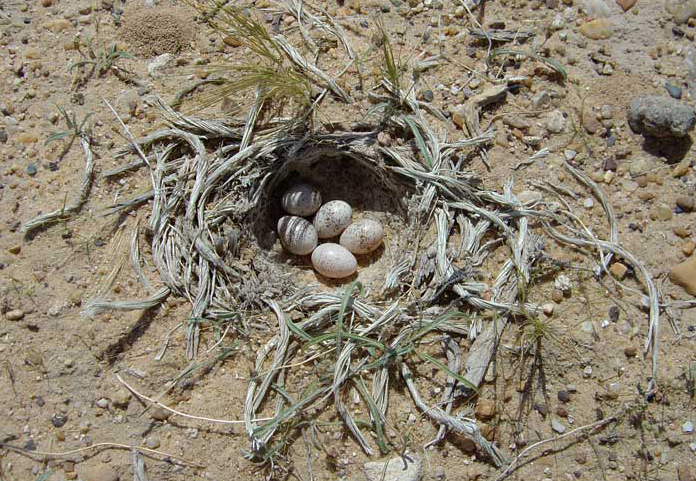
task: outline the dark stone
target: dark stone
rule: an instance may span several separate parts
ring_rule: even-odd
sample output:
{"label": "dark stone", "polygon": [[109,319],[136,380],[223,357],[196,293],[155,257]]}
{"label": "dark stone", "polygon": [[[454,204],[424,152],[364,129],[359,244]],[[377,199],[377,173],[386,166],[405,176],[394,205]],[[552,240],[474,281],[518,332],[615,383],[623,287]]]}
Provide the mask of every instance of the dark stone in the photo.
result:
{"label": "dark stone", "polygon": [[107,244],[106,243],[104,240],[97,238],[96,240],[95,238],[94,245],[97,247],[101,247]]}
{"label": "dark stone", "polygon": [[676,86],[669,83],[665,83],[665,88],[671,97],[675,99],[681,99],[682,97],[682,88]]}
{"label": "dark stone", "polygon": [[618,307],[616,306],[611,306],[609,310],[609,320],[612,322],[617,322],[619,318],[620,312]]}
{"label": "dark stone", "polygon": [[25,443],[23,447],[25,450],[34,451],[37,449],[37,446],[34,440],[30,439]]}
{"label": "dark stone", "polygon": [[432,102],[434,98],[434,95],[432,91],[430,90],[426,90],[422,92],[421,97],[425,102]]}
{"label": "dark stone", "polygon": [[606,145],[609,147],[613,147],[616,143],[616,138],[612,135],[608,135],[606,138]]}
{"label": "dark stone", "polygon": [[543,404],[536,404],[535,403],[534,408],[543,418],[547,415],[549,410],[547,406]]}
{"label": "dark stone", "polygon": [[36,402],[39,407],[43,407],[45,405],[45,401],[42,396],[37,396],[36,398]]}
{"label": "dark stone", "polygon": [[505,26],[505,22],[499,21],[493,21],[495,22],[491,22],[489,25],[490,28],[496,30],[504,30],[506,25]]}
{"label": "dark stone", "polygon": [[616,160],[613,158],[609,158],[604,161],[603,165],[603,169],[606,171],[616,171],[618,165],[617,164]]}
{"label": "dark stone", "polygon": [[51,421],[52,425],[57,428],[61,428],[62,427],[66,424],[68,420],[68,416],[64,414],[60,413],[57,413],[52,416]]}
{"label": "dark stone", "polygon": [[564,403],[565,403],[569,402],[571,398],[569,392],[565,390],[559,390],[557,394],[558,400]]}
{"label": "dark stone", "polygon": [[34,176],[37,174],[37,167],[33,164],[28,164],[26,168],[26,172],[28,175],[33,177]]}
{"label": "dark stone", "polygon": [[0,130],[0,143],[6,143],[8,139],[8,136],[6,131],[4,130]]}

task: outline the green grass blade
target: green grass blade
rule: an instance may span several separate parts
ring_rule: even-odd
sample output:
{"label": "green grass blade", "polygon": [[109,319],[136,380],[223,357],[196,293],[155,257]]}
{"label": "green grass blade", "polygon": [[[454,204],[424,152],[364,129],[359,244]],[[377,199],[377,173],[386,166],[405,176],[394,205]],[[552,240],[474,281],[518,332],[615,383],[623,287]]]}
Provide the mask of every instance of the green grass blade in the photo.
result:
{"label": "green grass blade", "polygon": [[425,142],[421,134],[420,130],[416,124],[412,119],[408,117],[404,117],[404,119],[409,126],[414,135],[417,146],[422,155],[427,166],[432,169],[433,160],[432,159],[432,155]]}
{"label": "green grass blade", "polygon": [[446,366],[440,362],[428,355],[424,353],[418,351],[414,351],[417,356],[424,360],[433,364],[442,370],[462,384],[473,391],[478,392],[477,387],[460,375],[452,371]]}

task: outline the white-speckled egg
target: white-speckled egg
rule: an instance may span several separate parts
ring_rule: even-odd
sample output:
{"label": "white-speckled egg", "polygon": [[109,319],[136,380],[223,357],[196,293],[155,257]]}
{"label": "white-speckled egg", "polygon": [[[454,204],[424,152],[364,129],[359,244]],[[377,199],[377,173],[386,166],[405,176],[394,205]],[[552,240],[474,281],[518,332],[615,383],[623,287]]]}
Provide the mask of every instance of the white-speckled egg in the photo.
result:
{"label": "white-speckled egg", "polygon": [[354,254],[365,254],[373,251],[379,247],[382,242],[383,236],[383,228],[381,223],[375,220],[369,219],[364,219],[348,226],[343,232],[340,237],[340,244]]}
{"label": "white-speckled egg", "polygon": [[357,271],[357,260],[348,250],[339,244],[331,243],[326,243],[318,246],[312,253],[311,259],[314,269],[322,275],[331,278],[341,278],[348,277]]}
{"label": "white-speckled egg", "polygon": [[278,232],[281,242],[285,248],[290,252],[297,255],[307,255],[313,251],[317,245],[318,239],[316,231],[313,225],[305,219],[297,216],[284,216],[278,222]]}
{"label": "white-speckled egg", "polygon": [[313,221],[314,226],[320,239],[333,237],[339,235],[351,222],[352,210],[349,204],[340,200],[334,200],[326,203],[317,211]]}
{"label": "white-speckled egg", "polygon": [[290,214],[303,217],[312,215],[320,208],[322,201],[320,191],[315,187],[309,184],[301,183],[293,186],[286,191],[283,196],[281,202],[284,209]]}

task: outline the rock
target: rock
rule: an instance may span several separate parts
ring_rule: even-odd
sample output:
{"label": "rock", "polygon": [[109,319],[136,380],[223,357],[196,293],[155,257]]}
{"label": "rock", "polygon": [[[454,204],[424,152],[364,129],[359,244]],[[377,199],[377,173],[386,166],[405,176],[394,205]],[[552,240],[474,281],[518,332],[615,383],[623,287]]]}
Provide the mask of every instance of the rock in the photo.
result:
{"label": "rock", "polygon": [[152,449],[156,449],[160,447],[160,442],[159,438],[155,437],[150,437],[146,440],[145,444],[147,448]]}
{"label": "rock", "polygon": [[31,163],[27,165],[26,170],[26,171],[28,175],[33,177],[34,176],[37,174],[37,168],[35,164]]}
{"label": "rock", "polygon": [[488,400],[479,400],[475,409],[475,414],[478,420],[486,421],[492,419],[495,415],[496,409],[494,401]]}
{"label": "rock", "polygon": [[559,289],[553,289],[552,292],[551,296],[553,301],[558,304],[558,303],[562,302],[564,297],[563,293],[564,292]]}
{"label": "rock", "polygon": [[521,203],[525,205],[529,205],[534,204],[541,201],[543,197],[541,193],[536,191],[525,190],[518,194],[517,193],[517,198]]}
{"label": "rock", "polygon": [[0,130],[0,144],[2,144],[6,143],[8,139],[8,135],[6,131],[1,129]]}
{"label": "rock", "polygon": [[613,34],[613,28],[610,22],[604,18],[598,18],[582,25],[579,30],[582,35],[594,40],[609,39]]}
{"label": "rock", "polygon": [[147,66],[148,74],[153,77],[159,74],[159,71],[165,67],[173,58],[172,54],[166,53],[161,55],[160,55],[151,61]]}
{"label": "rock", "polygon": [[531,123],[524,117],[520,115],[510,115],[503,118],[503,123],[507,125],[512,128],[518,129],[524,131],[528,130],[531,126]]}
{"label": "rock", "polygon": [[636,357],[637,353],[637,348],[634,346],[626,346],[623,351],[625,356],[630,358],[632,357]]}
{"label": "rock", "polygon": [[568,403],[571,399],[570,394],[568,391],[564,390],[559,390],[557,394],[558,400],[564,403]]}
{"label": "rock", "polygon": [[678,481],[696,481],[696,478],[692,472],[690,464],[684,461],[682,461],[677,468],[677,475]]}
{"label": "rock", "polygon": [[679,196],[676,200],[676,205],[686,212],[690,212],[694,209],[695,203],[694,198],[690,196]]}
{"label": "rock", "polygon": [[116,392],[111,398],[115,405],[120,406],[127,406],[129,402],[131,397],[131,393],[127,389],[121,388],[116,391]]}
{"label": "rock", "polygon": [[680,87],[673,85],[669,83],[665,83],[665,88],[671,97],[675,99],[681,99],[682,97],[682,90]]}
{"label": "rock", "polygon": [[666,3],[666,8],[673,16],[674,22],[678,25],[685,23],[691,18],[696,16],[696,0],[690,0],[686,1],[680,0],[668,0]]}
{"label": "rock", "polygon": [[633,7],[637,1],[638,0],[616,0],[616,3],[622,8],[624,12],[627,11]]}
{"label": "rock", "polygon": [[105,464],[101,464],[93,466],[86,466],[81,470],[80,477],[83,481],[119,481],[120,477],[118,473],[111,467]]}
{"label": "rock", "polygon": [[592,209],[594,206],[594,202],[592,198],[586,198],[583,203],[584,208],[588,209]]}
{"label": "rock", "polygon": [[545,124],[548,131],[552,133],[559,133],[564,130],[566,121],[562,113],[558,110],[554,110],[548,114]]}
{"label": "rock", "polygon": [[669,278],[672,283],[683,287],[691,296],[696,296],[696,256],[693,256],[670,269]]}
{"label": "rock", "polygon": [[596,118],[592,110],[593,109],[583,109],[582,118],[582,123],[588,133],[593,134],[597,133],[602,126],[600,122]]}
{"label": "rock", "polygon": [[406,456],[393,458],[386,462],[384,461],[369,462],[364,464],[364,471],[368,481],[419,481],[421,478],[421,472],[422,464],[419,458],[407,454]]}
{"label": "rock", "polygon": [[105,398],[101,397],[103,398],[98,399],[95,403],[97,407],[104,409],[108,408],[109,404],[109,400]]}
{"label": "rock", "polygon": [[552,416],[551,423],[552,430],[559,434],[563,434],[566,430],[566,428],[559,420]]}
{"label": "rock", "polygon": [[619,262],[614,262],[610,268],[610,272],[615,279],[619,280],[623,280],[627,272],[628,268],[623,264]]}
{"label": "rock", "polygon": [[694,432],[694,427],[692,422],[691,421],[687,421],[682,425],[682,429],[683,433],[688,434],[690,434]]}
{"label": "rock", "polygon": [[151,408],[149,412],[152,419],[159,421],[164,421],[168,419],[172,415],[171,411],[167,410],[160,406],[156,406]]}
{"label": "rock", "polygon": [[433,476],[436,481],[443,481],[445,478],[445,469],[440,466],[439,466],[435,468],[433,472]]}
{"label": "rock", "polygon": [[549,317],[553,315],[555,306],[551,303],[546,303],[541,306],[542,311],[545,315]]}
{"label": "rock", "polygon": [[67,422],[69,417],[65,414],[61,413],[55,413],[51,418],[51,422],[54,427],[59,428],[63,427]]}
{"label": "rock", "polygon": [[428,102],[432,102],[434,99],[434,95],[433,91],[428,89],[429,90],[425,90],[421,93],[421,97],[423,101]]}
{"label": "rock", "polygon": [[672,210],[669,205],[663,203],[659,203],[661,204],[656,205],[653,212],[651,212],[651,219],[654,213],[655,219],[663,221],[669,221],[672,217]]}
{"label": "rock", "polygon": [[669,97],[655,96],[639,96],[632,99],[628,108],[628,119],[631,129],[646,136],[662,138],[673,137],[684,137],[696,125],[696,113],[693,108]]}
{"label": "rock", "polygon": [[572,288],[572,283],[568,276],[564,275],[558,275],[554,280],[554,287],[564,293],[569,292]]}
{"label": "rock", "polygon": [[683,176],[687,174],[690,168],[690,162],[687,160],[681,162],[675,166],[671,173],[673,177],[678,178]]}
{"label": "rock", "polygon": [[6,319],[12,321],[16,321],[21,320],[24,316],[25,314],[23,310],[19,309],[13,309],[15,310],[8,311],[5,315]]}

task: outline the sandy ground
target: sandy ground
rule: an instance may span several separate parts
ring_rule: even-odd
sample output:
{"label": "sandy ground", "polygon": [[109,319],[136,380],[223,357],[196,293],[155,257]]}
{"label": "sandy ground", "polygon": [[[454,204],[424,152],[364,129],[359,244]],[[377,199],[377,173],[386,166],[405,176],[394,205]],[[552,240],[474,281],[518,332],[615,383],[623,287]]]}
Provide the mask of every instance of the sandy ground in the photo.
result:
{"label": "sandy ground", "polygon": [[[334,416],[316,435],[322,450],[297,436],[272,471],[243,459],[249,444],[242,426],[201,421],[146,408],[117,380],[117,375],[142,393],[154,397],[187,366],[184,329],[176,327],[188,318],[188,301],[171,297],[158,309],[82,317],[81,306],[95,296],[122,299],[142,298],[144,291],[125,260],[132,228],[146,218],[147,208],[119,217],[103,215],[107,206],[145,190],[149,184],[144,172],[107,181],[98,174],[121,164],[112,151],[127,142],[106,101],[113,105],[135,137],[162,125],[157,112],[142,101],[146,94],[158,94],[167,101],[198,80],[195,65],[238,61],[248,54],[203,24],[188,7],[164,1],[155,11],[141,2],[44,0],[29,3],[12,0],[0,4],[0,206],[0,309],[0,443],[0,480],[124,480],[133,478],[133,463],[129,449],[90,450],[42,463],[7,446],[38,452],[62,453],[102,443],[142,446],[166,454],[144,459],[149,480],[294,478],[363,480],[362,465],[370,460]],[[696,28],[690,24],[676,25],[661,3],[641,0],[627,13],[612,1],[606,1],[609,39],[591,39],[580,28],[597,15],[581,12],[582,2],[570,0],[488,0],[482,21],[487,28],[499,21],[508,29],[534,32],[535,38],[517,47],[556,59],[569,73],[564,82],[540,61],[509,63],[507,73],[530,78],[503,102],[486,108],[481,123],[498,130],[485,167],[480,157],[472,154],[470,166],[490,189],[499,189],[511,178],[518,193],[538,182],[567,185],[577,196],[573,204],[599,236],[608,233],[601,206],[560,167],[567,150],[576,152],[575,163],[596,181],[617,213],[620,243],[643,262],[662,290],[666,303],[693,298],[665,278],[669,269],[692,254],[695,213],[675,207],[679,197],[693,198],[696,182],[691,141],[657,143],[632,132],[626,121],[626,106],[634,95],[665,94],[664,82],[683,88],[683,104],[695,105],[687,90],[685,54],[692,47]],[[531,450],[534,457],[509,477],[513,479],[693,480],[696,473],[696,446],[694,400],[696,315],[691,310],[665,309],[659,337],[659,390],[646,405],[639,401],[651,375],[650,356],[642,356],[648,321],[638,293],[592,278],[586,256],[549,244],[549,254],[578,268],[564,272],[574,282],[570,295],[554,300],[553,274],[532,293],[533,301],[554,304],[549,333],[540,347],[539,364],[520,359],[515,349],[526,326],[514,324],[505,332],[496,361],[482,386],[475,412],[485,433],[512,458],[525,446],[619,414],[620,418],[589,436],[568,436]],[[424,72],[416,88],[420,97],[432,91],[434,105],[451,112],[464,101],[467,88],[478,92],[487,84],[470,69],[481,70],[488,45],[469,36],[472,20],[455,2],[436,0],[427,4],[352,0],[344,4],[321,3],[346,30],[362,58],[364,79],[350,70],[342,84],[359,100],[353,105],[330,108],[317,117],[317,124],[359,121],[370,105],[364,93],[375,85],[379,54],[372,44],[376,16],[395,39],[395,51],[404,60],[441,54],[441,64]],[[211,418],[239,420],[246,387],[264,333],[237,340],[233,355],[193,374],[162,400],[183,412]],[[433,448],[422,449],[439,428],[418,412],[403,385],[393,388],[389,416],[410,452],[422,460],[422,479],[494,479],[499,472],[454,433]],[[97,176],[87,203],[78,215],[26,236],[20,225],[40,214],[69,205],[79,192],[85,157],[78,140],[62,155],[70,136],[46,143],[51,134],[67,130],[58,106],[91,128]],[[98,60],[111,48],[130,53],[102,72],[71,68],[92,46]],[[445,379],[425,363],[412,366],[422,389],[436,399]],[[455,140],[465,136],[454,122],[437,123],[438,133]],[[157,54],[172,53],[166,69],[150,74],[147,69]],[[545,146],[550,155],[516,171],[511,168]],[[341,69],[330,48],[318,63],[329,72]],[[378,282],[382,263],[367,264],[363,281]],[[214,348],[215,336],[204,330],[200,352]],[[640,290],[635,273],[628,271],[625,286]],[[271,13],[272,2],[259,0],[254,7]],[[314,282],[312,271],[296,274],[300,282]],[[154,359],[168,337],[168,349],[160,362]],[[550,124],[561,115],[560,130]],[[313,376],[312,367],[299,375]]]}

